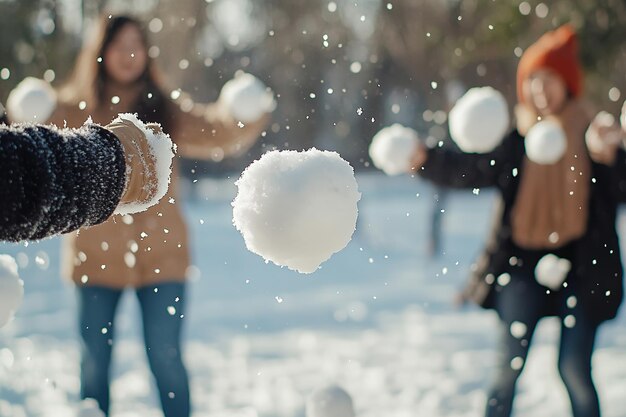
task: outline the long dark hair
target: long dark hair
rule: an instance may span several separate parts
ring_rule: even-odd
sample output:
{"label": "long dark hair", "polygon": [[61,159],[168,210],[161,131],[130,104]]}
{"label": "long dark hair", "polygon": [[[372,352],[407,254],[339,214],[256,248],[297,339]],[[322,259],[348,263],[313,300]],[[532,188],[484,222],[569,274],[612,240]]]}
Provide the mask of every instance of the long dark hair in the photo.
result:
{"label": "long dark hair", "polygon": [[140,83],[143,87],[135,102],[131,107],[131,112],[137,113],[144,122],[159,122],[167,132],[168,128],[167,107],[169,102],[162,79],[154,62],[148,54],[148,38],[143,24],[137,19],[127,16],[119,16],[103,15],[98,23],[95,32],[95,36],[84,45],[77,59],[72,75],[69,80],[59,91],[62,100],[76,104],[84,99],[88,108],[95,109],[105,104],[106,98],[104,94],[106,86],[110,81],[102,58],[106,50],[122,28],[130,24],[138,28],[142,38],[147,58],[146,69],[135,83]]}

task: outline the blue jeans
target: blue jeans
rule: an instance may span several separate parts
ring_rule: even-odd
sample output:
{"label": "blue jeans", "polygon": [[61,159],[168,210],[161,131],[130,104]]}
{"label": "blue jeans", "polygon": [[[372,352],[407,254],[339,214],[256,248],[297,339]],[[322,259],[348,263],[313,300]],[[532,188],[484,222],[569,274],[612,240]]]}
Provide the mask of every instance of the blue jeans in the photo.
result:
{"label": "blue jeans", "polygon": [[[163,410],[165,417],[188,417],[190,413],[190,402],[188,376],[182,360],[180,345],[182,318],[184,307],[184,283],[163,283],[139,288],[135,290],[142,310],[145,346],[151,370],[157,385]],[[80,333],[82,342],[81,375],[81,398],[94,398],[106,416],[109,412],[109,402],[110,362],[113,343],[115,311],[123,290],[94,286],[78,287],[78,298]]]}
{"label": "blue jeans", "polygon": [[[545,303],[555,301],[549,299],[545,288],[536,282],[532,273],[511,274],[511,280],[497,296],[496,305],[502,324],[500,340],[500,355],[496,380],[489,395],[486,412],[486,417],[507,417],[511,415],[516,382],[523,369],[534,331],[545,310]],[[569,395],[573,417],[600,417],[599,401],[592,377],[591,361],[598,324],[589,319],[581,308],[559,307],[561,318],[561,335],[558,364],[558,370]],[[514,321],[525,323],[527,329],[525,336],[518,338],[512,336],[510,328]],[[563,318],[567,315],[571,315],[576,319],[572,328],[563,325]],[[513,368],[512,361],[517,362],[521,366]]]}

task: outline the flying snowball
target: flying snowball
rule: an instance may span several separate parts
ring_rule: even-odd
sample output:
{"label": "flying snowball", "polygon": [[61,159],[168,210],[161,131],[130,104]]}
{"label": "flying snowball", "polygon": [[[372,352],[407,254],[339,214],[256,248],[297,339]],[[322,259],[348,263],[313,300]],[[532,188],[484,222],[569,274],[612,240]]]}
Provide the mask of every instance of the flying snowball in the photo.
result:
{"label": "flying snowball", "polygon": [[562,285],[571,269],[571,262],[566,259],[560,258],[553,254],[548,254],[541,258],[537,264],[535,270],[535,276],[538,283],[552,290],[558,290]]}
{"label": "flying snowball", "polygon": [[349,394],[343,388],[336,386],[329,386],[315,391],[308,399],[306,405],[306,417],[354,417],[355,413],[352,400]]}
{"label": "flying snowball", "polygon": [[562,158],[567,148],[567,141],[565,133],[559,124],[553,121],[548,120],[544,120],[533,126],[528,132],[525,139],[525,149],[527,157],[533,162],[544,165],[554,164]]}
{"label": "flying snowball", "polygon": [[457,101],[449,114],[449,127],[451,137],[463,152],[470,153],[486,153],[491,151],[500,144],[510,124],[508,107],[505,99],[501,93],[491,87],[477,87],[471,89]]}
{"label": "flying snowball", "polygon": [[416,131],[398,124],[393,124],[392,126],[386,127],[379,131],[373,138],[369,148],[369,154],[375,166],[383,171],[388,175],[396,175],[407,172],[410,168],[411,159],[419,144],[419,139]]}
{"label": "flying snowball", "polygon": [[10,120],[13,122],[34,122],[42,123],[46,122],[55,110],[57,103],[56,93],[52,87],[46,81],[32,77],[27,77],[22,81],[12,90],[7,99],[6,106],[6,110]]}
{"label": "flying snowball", "polygon": [[510,332],[512,336],[518,339],[522,339],[527,333],[527,326],[524,322],[514,321],[510,326]]}
{"label": "flying snowball", "polygon": [[[614,116],[606,111],[598,113],[589,127],[586,132],[586,136],[585,137],[587,146],[590,151],[600,153],[604,150],[606,146],[616,145],[620,143],[622,139],[621,138],[622,132],[616,124],[616,120]],[[599,130],[603,128],[608,129],[613,127],[617,127],[609,131],[609,133],[602,137]]]}
{"label": "flying snowball", "polygon": [[0,255],[0,328],[7,324],[21,305],[24,293],[23,282],[19,277],[17,264],[14,258],[8,255]]}
{"label": "flying snowball", "polygon": [[276,107],[276,102],[274,98],[274,93],[264,83],[254,76],[248,73],[244,73],[236,76],[225,84],[221,90],[219,100],[223,102],[228,109],[230,114],[237,120],[245,123],[252,122],[257,120],[266,113],[272,112]]}
{"label": "flying snowball", "polygon": [[79,404],[77,412],[76,417],[105,417],[104,412],[100,409],[97,400],[90,398],[85,399]]}
{"label": "flying snowball", "polygon": [[303,273],[312,273],[325,261],[348,244],[355,229],[358,212],[357,203],[361,197],[354,175],[353,168],[335,152],[321,151],[313,148],[307,151],[270,151],[247,167],[237,182],[238,193],[233,202],[233,224],[242,234],[249,250],[276,264]]}

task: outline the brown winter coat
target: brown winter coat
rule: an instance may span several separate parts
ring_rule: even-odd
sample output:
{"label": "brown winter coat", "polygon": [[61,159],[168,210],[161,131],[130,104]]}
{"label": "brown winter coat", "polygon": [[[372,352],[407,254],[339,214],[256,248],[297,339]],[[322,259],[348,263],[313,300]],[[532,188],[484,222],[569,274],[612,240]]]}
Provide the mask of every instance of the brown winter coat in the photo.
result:
{"label": "brown winter coat", "polygon": [[[167,194],[158,204],[144,212],[132,215],[114,216],[102,224],[65,236],[63,247],[62,273],[79,285],[97,285],[111,288],[138,287],[169,281],[184,281],[190,261],[189,245],[187,229],[180,210],[177,194],[178,182],[178,169],[175,157],[170,187]],[[177,155],[194,158],[217,159],[243,152],[253,144],[267,124],[268,117],[242,127],[227,115],[224,108],[218,103],[208,106],[194,104],[190,113],[180,109],[191,107],[188,96],[171,103],[167,113],[171,115],[169,133],[177,147]],[[120,102],[102,110],[80,110],[78,105],[60,104],[48,122],[62,126],[75,127],[82,125],[90,114],[94,122],[105,125],[121,113],[129,111],[125,104],[132,102],[133,92],[119,91],[106,94],[120,97]]]}

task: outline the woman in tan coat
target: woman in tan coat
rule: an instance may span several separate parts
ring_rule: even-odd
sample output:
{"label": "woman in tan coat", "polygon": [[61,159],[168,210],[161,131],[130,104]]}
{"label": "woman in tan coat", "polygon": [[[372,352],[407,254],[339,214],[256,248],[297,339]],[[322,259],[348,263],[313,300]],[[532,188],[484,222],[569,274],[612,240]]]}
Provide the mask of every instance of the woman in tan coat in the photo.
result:
{"label": "woman in tan coat", "polygon": [[[178,204],[176,162],[168,194],[155,206],[139,214],[114,217],[101,225],[80,231],[64,241],[64,273],[73,279],[78,288],[80,331],[83,344],[81,368],[81,398],[95,398],[105,413],[109,411],[109,368],[114,330],[114,317],[117,304],[124,288],[135,288],[142,309],[145,343],[151,369],[157,384],[165,417],[187,417],[190,413],[188,378],[181,358],[180,335],[184,305],[185,274],[189,264],[189,243],[186,226]],[[230,117],[219,102],[208,106],[197,104],[184,94],[170,100],[160,83],[153,63],[148,56],[147,38],[139,22],[129,17],[109,17],[102,20],[98,35],[82,52],[77,62],[73,78],[59,93],[59,104],[49,121],[60,126],[80,126],[89,116],[97,123],[107,123],[119,113],[131,112],[148,122],[158,122],[177,146],[177,155],[195,158],[220,158],[243,153],[253,145],[268,122],[268,115],[245,126]]]}

